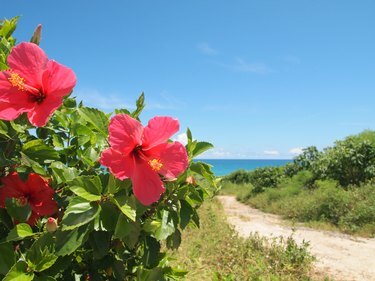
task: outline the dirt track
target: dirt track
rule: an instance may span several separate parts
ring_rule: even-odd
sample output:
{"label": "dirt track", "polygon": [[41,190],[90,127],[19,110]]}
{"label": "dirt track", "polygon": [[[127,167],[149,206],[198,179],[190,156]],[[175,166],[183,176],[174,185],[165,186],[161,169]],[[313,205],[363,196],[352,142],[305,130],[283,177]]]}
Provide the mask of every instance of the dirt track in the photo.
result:
{"label": "dirt track", "polygon": [[[293,226],[294,232],[293,237],[299,244],[304,240],[310,242],[310,252],[317,257],[316,267],[317,271],[325,274],[337,280],[356,280],[360,281],[371,280],[375,280],[375,239],[358,238],[338,233],[325,231],[320,231],[304,227]],[[219,201],[221,202],[227,215],[228,222],[236,229],[241,236],[245,237],[255,232],[268,237],[277,237],[281,236],[286,237],[290,236],[293,232],[291,226],[287,226],[279,216],[264,213],[239,202],[232,196],[218,196]]]}

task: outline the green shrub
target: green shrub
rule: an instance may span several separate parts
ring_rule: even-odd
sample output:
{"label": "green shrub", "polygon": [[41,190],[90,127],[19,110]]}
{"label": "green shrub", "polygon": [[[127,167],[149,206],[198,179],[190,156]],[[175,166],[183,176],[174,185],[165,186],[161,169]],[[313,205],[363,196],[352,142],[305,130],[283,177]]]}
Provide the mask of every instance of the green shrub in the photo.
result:
{"label": "green shrub", "polygon": [[238,170],[228,175],[223,178],[224,181],[229,181],[229,182],[237,184],[250,183],[250,179],[249,172],[248,172],[244,170]]}
{"label": "green shrub", "polygon": [[327,160],[327,177],[340,181],[339,182],[342,186],[346,187],[350,185],[358,185],[371,179],[375,176],[375,148],[368,140],[359,141],[353,137],[349,137],[343,141],[337,141],[334,147],[327,149],[325,152]]}
{"label": "green shrub", "polygon": [[258,168],[250,172],[250,181],[254,188],[252,189],[253,193],[259,193],[263,192],[266,188],[274,188],[279,184],[283,177],[283,173],[282,173],[280,168],[278,167],[265,167],[263,168]]}

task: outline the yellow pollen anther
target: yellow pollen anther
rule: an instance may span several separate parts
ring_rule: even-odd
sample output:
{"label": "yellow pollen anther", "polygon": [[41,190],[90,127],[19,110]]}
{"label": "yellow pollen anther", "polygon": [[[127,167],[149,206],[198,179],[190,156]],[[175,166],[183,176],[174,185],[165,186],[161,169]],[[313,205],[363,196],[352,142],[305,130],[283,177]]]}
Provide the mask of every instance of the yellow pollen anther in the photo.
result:
{"label": "yellow pollen anther", "polygon": [[19,74],[15,73],[11,73],[9,78],[8,79],[11,84],[15,87],[18,87],[19,90],[24,91],[25,89],[25,79],[19,76]]}
{"label": "yellow pollen anther", "polygon": [[162,160],[156,159],[151,159],[153,160],[149,160],[148,163],[153,170],[157,172],[163,167],[163,165],[161,161]]}

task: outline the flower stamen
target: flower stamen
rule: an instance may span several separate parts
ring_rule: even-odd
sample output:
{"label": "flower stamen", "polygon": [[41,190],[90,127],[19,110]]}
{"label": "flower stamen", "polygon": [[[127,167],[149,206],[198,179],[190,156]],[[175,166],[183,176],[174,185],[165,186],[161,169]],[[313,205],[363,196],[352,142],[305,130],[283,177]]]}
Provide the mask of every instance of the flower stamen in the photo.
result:
{"label": "flower stamen", "polygon": [[151,159],[153,160],[149,160],[148,163],[152,169],[153,170],[157,172],[160,171],[160,170],[163,166],[163,164],[160,159]]}
{"label": "flower stamen", "polygon": [[23,78],[18,74],[14,72],[11,72],[9,77],[8,80],[12,85],[14,87],[19,87],[17,88],[21,91],[24,91],[25,89],[25,79]]}

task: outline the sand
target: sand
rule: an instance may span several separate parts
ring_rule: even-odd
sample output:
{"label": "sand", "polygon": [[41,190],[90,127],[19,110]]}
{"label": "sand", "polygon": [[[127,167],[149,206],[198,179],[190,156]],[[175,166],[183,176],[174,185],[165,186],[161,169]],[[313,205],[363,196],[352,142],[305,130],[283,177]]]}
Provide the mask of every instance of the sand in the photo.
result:
{"label": "sand", "polygon": [[375,280],[375,239],[360,238],[335,232],[316,230],[300,226],[292,226],[276,215],[264,213],[239,202],[232,196],[218,196],[219,200],[222,204],[229,222],[241,236],[246,237],[253,233],[257,232],[261,235],[268,237],[277,237],[282,236],[286,238],[292,234],[297,243],[302,243],[304,239],[310,243],[310,251],[317,259],[315,266],[317,272],[331,277],[335,280],[359,280],[363,281],[370,280]]}

